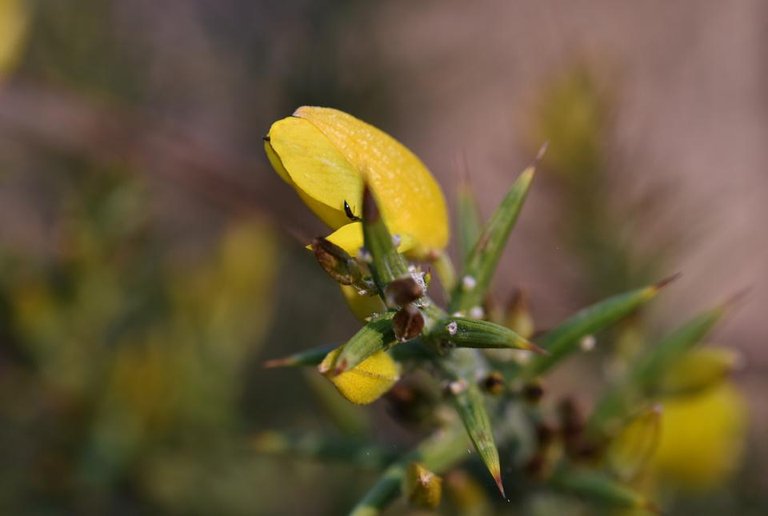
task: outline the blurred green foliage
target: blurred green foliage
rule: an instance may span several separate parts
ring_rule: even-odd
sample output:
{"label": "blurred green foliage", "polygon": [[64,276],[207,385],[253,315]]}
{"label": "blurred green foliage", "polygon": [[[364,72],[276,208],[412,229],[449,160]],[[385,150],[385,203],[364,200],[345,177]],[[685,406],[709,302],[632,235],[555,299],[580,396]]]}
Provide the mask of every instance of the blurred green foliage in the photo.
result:
{"label": "blurred green foliage", "polygon": [[68,195],[61,197],[51,254],[42,256],[0,248],[0,315],[3,343],[0,353],[0,440],[4,466],[0,475],[0,503],[5,514],[60,512],[108,513],[129,507],[177,512],[242,511],[256,503],[247,474],[220,484],[211,480],[211,468],[225,468],[225,474],[247,466],[239,450],[242,440],[241,398],[245,371],[271,318],[268,296],[276,277],[276,244],[269,229],[256,219],[233,222],[200,256],[181,256],[152,229],[146,186],[115,171],[78,169]]}

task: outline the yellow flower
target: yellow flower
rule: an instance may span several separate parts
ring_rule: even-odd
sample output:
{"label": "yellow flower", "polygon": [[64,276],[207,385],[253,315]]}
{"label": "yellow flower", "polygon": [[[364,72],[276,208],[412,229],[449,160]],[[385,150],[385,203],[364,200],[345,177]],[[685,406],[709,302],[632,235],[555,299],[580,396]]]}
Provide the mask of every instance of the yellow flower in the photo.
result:
{"label": "yellow flower", "polygon": [[[322,220],[335,231],[326,238],[354,256],[363,244],[362,224],[356,220],[361,214],[361,203],[364,183],[372,189],[390,233],[400,236],[399,251],[415,259],[435,259],[446,245],[449,237],[448,220],[445,202],[440,187],[422,162],[409,150],[384,132],[336,109],[304,106],[298,109],[290,116],[274,123],[265,139],[265,151],[273,167],[283,180],[294,188],[304,203]],[[379,398],[398,380],[399,365],[385,352],[376,353],[352,369],[337,374],[330,368],[341,348],[326,355],[320,369],[343,396],[354,403],[367,404]],[[342,293],[356,316],[361,319],[386,308],[378,297],[361,296],[354,287],[342,286]]]}
{"label": "yellow flower", "polygon": [[737,466],[741,458],[746,424],[746,407],[742,394],[729,382],[725,381],[696,394],[677,397],[664,401],[658,447],[651,460],[652,474],[660,487],[673,487],[695,490],[711,488],[722,482]]}
{"label": "yellow flower", "polygon": [[658,380],[659,405],[640,413],[626,426],[609,447],[607,458],[612,470],[626,481],[633,480],[637,487],[646,491],[704,490],[721,484],[737,467],[742,457],[745,436],[747,413],[743,396],[727,377],[736,361],[733,353],[723,348],[702,347],[690,351]]}
{"label": "yellow flower", "polygon": [[431,258],[447,245],[449,233],[445,201],[439,186],[423,163],[409,150],[384,132],[336,109],[304,106],[296,110],[293,115],[273,123],[265,140],[265,150],[272,165],[280,176],[295,189],[302,200],[319,218],[336,231],[329,239],[352,254],[356,253],[363,243],[361,227],[351,221],[345,209],[345,201],[355,217],[360,215],[363,182],[367,181],[374,192],[390,232],[408,240],[407,255],[416,258]]}

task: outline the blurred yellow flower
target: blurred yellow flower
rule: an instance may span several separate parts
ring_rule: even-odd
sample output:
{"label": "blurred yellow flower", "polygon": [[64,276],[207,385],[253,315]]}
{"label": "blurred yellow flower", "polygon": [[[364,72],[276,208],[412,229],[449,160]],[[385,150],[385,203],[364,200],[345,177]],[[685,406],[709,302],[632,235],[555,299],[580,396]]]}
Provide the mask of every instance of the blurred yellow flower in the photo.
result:
{"label": "blurred yellow flower", "polygon": [[18,57],[21,47],[21,43],[26,32],[28,19],[27,13],[21,0],[0,0],[0,77],[6,73],[15,63]]}
{"label": "blurred yellow flower", "polygon": [[738,466],[742,458],[747,420],[746,404],[742,395],[727,377],[738,360],[732,351],[714,347],[702,347],[690,351],[675,364],[658,380],[659,404],[639,413],[621,432],[611,444],[607,454],[608,465],[622,480],[634,482],[638,488],[649,491],[672,492],[682,490],[693,491],[710,489],[723,482]]}
{"label": "blurred yellow flower", "polygon": [[664,401],[658,446],[651,459],[652,475],[660,488],[671,487],[693,490],[713,488],[726,479],[738,465],[742,456],[745,434],[747,412],[745,402],[740,392],[730,382],[725,381],[695,394],[671,398]]}
{"label": "blurred yellow flower", "polygon": [[417,258],[429,258],[440,252],[447,244],[449,233],[445,201],[439,186],[423,163],[409,150],[384,132],[336,109],[304,106],[296,110],[293,115],[273,123],[265,140],[265,150],[272,165],[280,176],[297,191],[298,195],[316,215],[337,232],[329,239],[354,255],[362,244],[362,232],[348,215],[360,216],[363,181],[367,181],[374,192],[389,230],[408,241],[407,255]]}

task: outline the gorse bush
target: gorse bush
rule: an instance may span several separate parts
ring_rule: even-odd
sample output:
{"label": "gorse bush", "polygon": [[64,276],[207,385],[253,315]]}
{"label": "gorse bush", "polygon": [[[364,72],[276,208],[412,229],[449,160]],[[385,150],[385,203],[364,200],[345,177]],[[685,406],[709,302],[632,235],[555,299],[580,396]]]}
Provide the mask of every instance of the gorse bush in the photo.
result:
{"label": "gorse bush", "polygon": [[[457,275],[445,248],[449,239],[447,208],[440,188],[421,161],[392,137],[349,115],[329,108],[301,107],[292,116],[275,122],[265,138],[266,152],[273,167],[317,216],[335,230],[308,245],[323,270],[339,284],[353,312],[364,322],[362,328],[341,346],[316,348],[268,362],[269,366],[311,366],[331,382],[342,396],[353,403],[368,404],[386,395],[397,418],[431,431],[414,449],[397,458],[374,442],[307,441],[272,432],[263,434],[255,441],[258,450],[340,460],[382,470],[379,478],[351,511],[351,515],[378,514],[400,496],[415,508],[436,509],[444,489],[451,493],[453,508],[461,514],[493,512],[493,500],[507,500],[534,513],[562,513],[556,504],[577,496],[593,510],[659,511],[658,497],[672,488],[710,486],[722,480],[736,463],[742,438],[744,411],[740,397],[726,380],[734,364],[733,356],[722,349],[698,346],[724,314],[728,303],[696,316],[657,341],[644,346],[599,395],[591,411],[585,411],[570,398],[550,401],[542,382],[572,356],[595,345],[595,333],[626,319],[656,297],[674,277],[618,294],[587,307],[539,336],[522,294],[517,296],[506,312],[488,309],[487,298],[493,275],[535,176],[535,164],[523,170],[488,221],[481,225],[473,197],[466,188],[459,189],[457,233],[461,266]],[[502,496],[489,496],[474,465],[482,463]],[[443,306],[433,301],[431,270],[435,270],[446,300]]]}

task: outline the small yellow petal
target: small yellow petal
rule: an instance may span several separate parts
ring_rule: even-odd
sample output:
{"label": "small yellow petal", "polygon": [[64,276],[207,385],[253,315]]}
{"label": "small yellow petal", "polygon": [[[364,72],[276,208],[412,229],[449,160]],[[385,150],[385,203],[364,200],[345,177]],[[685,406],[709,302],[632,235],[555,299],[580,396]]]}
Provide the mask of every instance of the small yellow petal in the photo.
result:
{"label": "small yellow petal", "polygon": [[442,479],[420,463],[412,462],[406,470],[406,474],[403,480],[401,489],[406,498],[413,507],[428,510],[435,510],[440,504],[442,496]]}
{"label": "small yellow petal", "polygon": [[325,374],[343,396],[350,401],[357,404],[369,404],[376,400],[389,390],[399,378],[399,365],[384,351],[377,352],[350,370],[335,375],[332,366],[341,350],[341,346],[327,355],[319,366],[319,370]]}
{"label": "small yellow petal", "polygon": [[659,441],[662,412],[661,407],[656,406],[642,412],[635,417],[627,424],[610,444],[606,452],[606,458],[611,468],[621,480],[628,482],[636,478],[644,472],[651,458],[656,451]]}
{"label": "small yellow petal", "polygon": [[386,307],[381,299],[378,295],[368,296],[370,295],[362,295],[358,293],[356,288],[352,286],[340,285],[342,293],[350,309],[356,318],[362,322],[366,321],[368,317],[375,313],[381,313],[385,311]]}
{"label": "small yellow petal", "polygon": [[[342,248],[348,253],[354,257],[358,251],[363,245],[363,235],[362,224],[359,222],[353,222],[341,227],[331,234],[326,237],[326,239]],[[407,234],[395,236],[398,246],[397,248],[400,253],[406,253],[415,247],[416,243],[414,238]]]}
{"label": "small yellow petal", "polygon": [[659,381],[659,391],[667,395],[692,394],[711,387],[721,382],[738,367],[742,357],[733,350],[720,347],[700,347],[690,351],[675,364]]}
{"label": "small yellow petal", "polygon": [[746,407],[743,397],[736,388],[726,381],[718,386],[713,387],[697,395],[676,397],[664,403],[661,424],[661,432],[657,451],[652,460],[656,477],[660,485],[691,489],[706,489],[721,483],[737,466],[742,455],[746,424]]}

